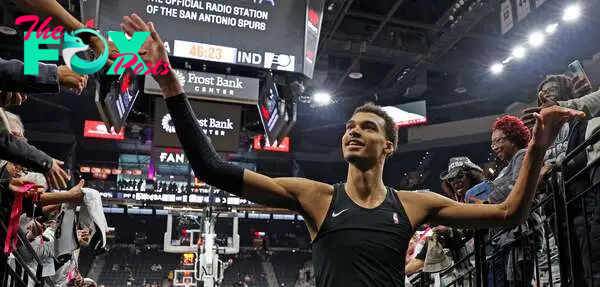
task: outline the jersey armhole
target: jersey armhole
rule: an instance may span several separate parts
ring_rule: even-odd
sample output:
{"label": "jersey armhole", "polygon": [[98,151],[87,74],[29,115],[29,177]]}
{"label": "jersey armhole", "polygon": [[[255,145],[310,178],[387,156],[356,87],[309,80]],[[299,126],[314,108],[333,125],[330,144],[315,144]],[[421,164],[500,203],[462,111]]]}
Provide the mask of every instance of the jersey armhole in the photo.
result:
{"label": "jersey armhole", "polygon": [[395,199],[398,203],[400,207],[401,211],[401,212],[409,226],[410,232],[410,234],[413,234],[415,231],[413,229],[412,223],[407,213],[401,200],[400,199],[396,190],[392,188],[388,187],[388,190],[393,193],[393,195]]}
{"label": "jersey armhole", "polygon": [[313,243],[319,239],[321,235],[323,229],[326,227],[333,212],[335,203],[337,199],[338,194],[338,190],[343,183],[338,183],[333,185],[334,190],[333,191],[332,198],[330,203],[326,214],[322,224],[321,225],[317,231],[315,238],[310,242]]}

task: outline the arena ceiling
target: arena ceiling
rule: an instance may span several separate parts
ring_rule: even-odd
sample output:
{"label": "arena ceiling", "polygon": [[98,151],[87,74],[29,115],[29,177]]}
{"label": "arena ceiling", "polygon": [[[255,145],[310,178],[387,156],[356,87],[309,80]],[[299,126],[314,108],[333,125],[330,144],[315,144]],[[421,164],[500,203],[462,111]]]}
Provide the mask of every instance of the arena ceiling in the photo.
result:
{"label": "arena ceiling", "polygon": [[[390,0],[380,1],[358,0],[334,0],[328,2],[321,37],[317,70],[309,88],[329,90],[333,95],[336,103],[327,107],[304,109],[305,113],[313,116],[300,132],[316,136],[329,133],[344,121],[332,111],[345,111],[344,116],[348,115],[353,107],[370,100],[377,100],[377,104],[388,105],[419,100],[427,100],[427,113],[430,123],[446,122],[487,115],[503,113],[506,107],[515,101],[530,102],[534,100],[537,83],[547,74],[564,72],[568,63],[573,60],[589,58],[600,50],[600,38],[592,29],[597,23],[593,16],[600,7],[598,1],[579,1],[584,7],[584,17],[577,24],[560,31],[543,46],[499,76],[490,75],[489,69],[492,62],[504,59],[518,42],[522,42],[533,29],[543,29],[549,22],[559,20],[565,6],[574,1],[552,0],[546,1],[541,7],[532,9],[530,14],[502,36],[500,29],[500,0]],[[348,76],[353,72],[360,72],[364,76],[360,79],[353,79]]]}

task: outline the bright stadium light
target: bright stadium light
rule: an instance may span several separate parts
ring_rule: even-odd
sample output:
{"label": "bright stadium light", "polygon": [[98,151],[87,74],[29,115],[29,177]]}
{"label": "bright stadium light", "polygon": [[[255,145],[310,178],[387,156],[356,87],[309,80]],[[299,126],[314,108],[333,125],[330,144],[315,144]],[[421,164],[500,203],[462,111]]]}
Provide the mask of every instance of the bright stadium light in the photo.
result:
{"label": "bright stadium light", "polygon": [[332,99],[330,94],[326,92],[324,92],[320,91],[322,92],[317,92],[314,94],[313,95],[313,100],[316,104],[323,105],[328,105],[330,102],[331,104],[331,99]]}
{"label": "bright stadium light", "polygon": [[503,65],[499,63],[495,63],[490,67],[490,71],[494,74],[498,74],[501,73],[504,67]]}
{"label": "bright stadium light", "polygon": [[533,32],[529,37],[529,41],[528,39],[529,44],[533,47],[538,47],[542,45],[544,41],[544,35],[540,32]]}
{"label": "bright stadium light", "polygon": [[545,30],[547,34],[552,34],[556,31],[558,27],[558,23],[555,23],[548,25]]}
{"label": "bright stadium light", "polygon": [[517,59],[521,59],[525,56],[526,52],[525,48],[524,47],[519,45],[520,46],[516,46],[512,51],[512,56]]}
{"label": "bright stadium light", "polygon": [[576,20],[580,17],[581,13],[581,9],[579,5],[575,4],[568,6],[565,10],[562,17],[563,21],[567,22],[571,22]]}

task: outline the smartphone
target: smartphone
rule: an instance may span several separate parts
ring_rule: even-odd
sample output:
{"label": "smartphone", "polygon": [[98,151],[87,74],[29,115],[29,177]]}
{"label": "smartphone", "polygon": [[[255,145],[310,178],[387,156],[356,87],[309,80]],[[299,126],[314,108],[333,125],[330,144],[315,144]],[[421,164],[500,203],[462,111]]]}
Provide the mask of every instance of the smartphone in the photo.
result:
{"label": "smartphone", "polygon": [[568,65],[568,69],[571,74],[573,77],[577,76],[577,77],[585,79],[591,87],[593,87],[592,83],[590,79],[586,73],[583,67],[583,66],[579,60],[575,60],[575,61],[571,63]]}

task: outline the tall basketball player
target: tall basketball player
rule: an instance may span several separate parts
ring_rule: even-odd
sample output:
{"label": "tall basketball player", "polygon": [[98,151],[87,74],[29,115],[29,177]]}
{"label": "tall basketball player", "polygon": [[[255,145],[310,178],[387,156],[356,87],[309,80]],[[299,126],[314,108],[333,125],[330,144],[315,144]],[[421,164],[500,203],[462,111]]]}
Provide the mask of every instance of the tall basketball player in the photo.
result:
{"label": "tall basketball player", "polygon": [[[482,228],[516,224],[526,219],[532,202],[545,151],[554,140],[560,127],[569,119],[583,117],[585,113],[558,107],[547,108],[537,115],[533,138],[528,147],[518,179],[509,197],[503,203],[487,205],[458,203],[434,193],[397,191],[384,185],[382,178],[385,161],[397,147],[397,130],[391,118],[377,106],[365,105],[358,108],[346,124],[346,131],[341,140],[344,159],[348,162],[348,173],[345,183],[331,185],[303,178],[272,178],[233,165],[219,158],[208,138],[202,131],[179,82],[171,70],[163,75],[153,75],[160,86],[176,128],[177,133],[196,175],[208,183],[238,196],[266,206],[285,208],[299,212],[303,216],[313,242],[313,257],[317,286],[404,286],[404,259],[409,240],[415,229],[427,221],[460,228]],[[121,26],[130,36],[136,31],[151,31],[150,35],[140,53],[146,63],[157,63],[161,58],[164,62],[168,57],[161,40],[152,23],[145,23],[137,15],[125,16]]]}

